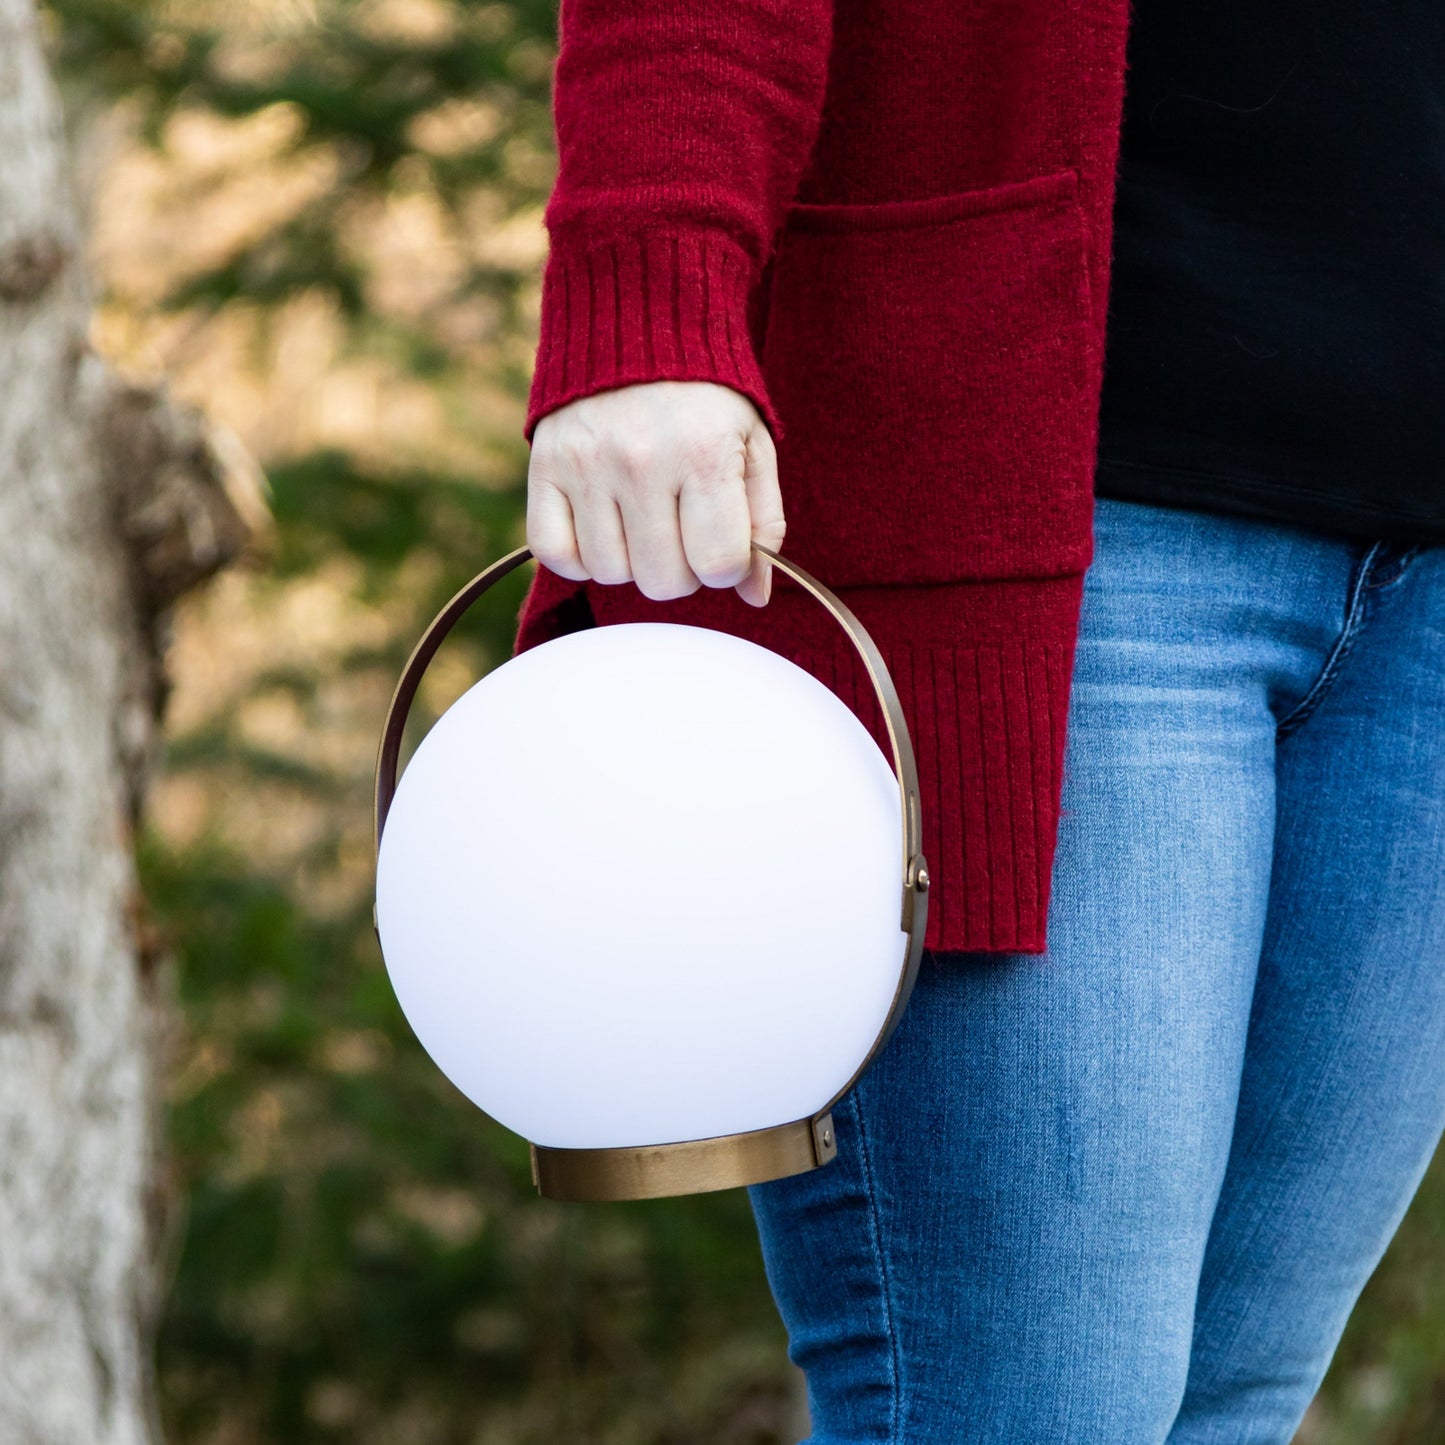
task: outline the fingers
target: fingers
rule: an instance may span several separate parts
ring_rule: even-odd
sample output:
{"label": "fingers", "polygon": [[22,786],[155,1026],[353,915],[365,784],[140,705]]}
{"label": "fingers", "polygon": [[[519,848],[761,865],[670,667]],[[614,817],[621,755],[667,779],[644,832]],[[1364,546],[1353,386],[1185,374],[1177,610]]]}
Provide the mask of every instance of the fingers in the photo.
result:
{"label": "fingers", "polygon": [[753,538],[776,549],[784,533],[772,438],[752,402],[728,387],[706,382],[657,382],[612,389],[579,399],[542,418],[534,431],[528,478],[527,544],[540,563],[564,577],[612,584],[633,580],[645,595],[658,601],[687,595],[702,586],[733,586],[754,606],[767,601],[770,567],[750,554]]}
{"label": "fingers", "polygon": [[737,433],[718,437],[707,437],[693,443],[681,463],[683,470],[678,502],[681,541],[689,567],[704,585],[716,587],[737,585],[750,571],[750,518],[744,478],[746,437]]}
{"label": "fingers", "polygon": [[526,545],[540,563],[559,575],[574,581],[585,581],[589,575],[578,550],[571,504],[565,492],[551,480],[534,449],[528,480],[526,523]]}
{"label": "fingers", "polygon": [[[775,444],[765,423],[760,418],[749,435],[743,476],[745,493],[751,522],[751,539],[775,552],[781,551],[786,531],[783,504],[778,476]],[[765,606],[770,597],[773,571],[771,562],[760,554],[752,554],[747,578],[737,588],[740,597],[754,606]]]}
{"label": "fingers", "polygon": [[696,591],[702,584],[691,567],[682,545],[681,520],[678,515],[678,495],[670,488],[640,486],[627,488],[619,504],[636,589],[656,601],[667,601]]}
{"label": "fingers", "polygon": [[605,492],[594,494],[583,492],[582,505],[574,507],[574,524],[577,548],[587,576],[605,584],[616,584],[633,579],[622,516],[617,501]]}

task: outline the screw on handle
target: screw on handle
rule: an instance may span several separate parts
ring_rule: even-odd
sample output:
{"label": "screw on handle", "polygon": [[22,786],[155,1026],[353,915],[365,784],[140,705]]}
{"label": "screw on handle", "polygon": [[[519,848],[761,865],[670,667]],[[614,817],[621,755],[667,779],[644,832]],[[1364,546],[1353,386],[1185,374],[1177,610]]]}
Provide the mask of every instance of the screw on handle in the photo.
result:
{"label": "screw on handle", "polygon": [[[811,594],[835,617],[849,636],[868,673],[884,715],[900,791],[902,818],[902,929],[913,938],[912,955],[920,952],[926,916],[928,876],[921,852],[921,827],[915,757],[895,686],[877,646],[852,612],[830,591],[809,574],[754,540],[751,549],[769,558],[772,564]],[[401,745],[407,718],[425,670],[452,628],[482,594],[533,556],[529,548],[522,547],[494,562],[460,589],[429,624],[404,666],[387,711],[377,758],[374,791],[374,840],[377,851],[395,792]]]}

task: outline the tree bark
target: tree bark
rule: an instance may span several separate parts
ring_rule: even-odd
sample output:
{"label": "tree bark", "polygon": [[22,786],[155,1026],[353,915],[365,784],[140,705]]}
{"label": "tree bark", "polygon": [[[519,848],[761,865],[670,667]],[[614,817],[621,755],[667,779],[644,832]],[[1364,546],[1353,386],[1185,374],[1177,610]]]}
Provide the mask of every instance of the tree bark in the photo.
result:
{"label": "tree bark", "polygon": [[150,1362],[160,1204],[153,1056],[157,999],[142,937],[133,844],[164,691],[160,659],[166,609],[177,594],[236,554],[248,531],[233,498],[235,487],[198,418],[171,408],[162,395],[117,383],[86,346],[89,310],[78,209],[71,191],[59,103],[49,77],[32,0],[0,0],[0,1445],[130,1445],[157,1440]]}

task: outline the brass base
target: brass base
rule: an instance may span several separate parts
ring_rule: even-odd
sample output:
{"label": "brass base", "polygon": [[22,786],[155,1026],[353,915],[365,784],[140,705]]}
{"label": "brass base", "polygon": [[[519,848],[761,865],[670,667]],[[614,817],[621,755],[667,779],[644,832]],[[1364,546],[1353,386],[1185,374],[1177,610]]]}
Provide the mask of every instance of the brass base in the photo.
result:
{"label": "brass base", "polygon": [[531,1145],[533,1181],[542,1197],[571,1201],[620,1201],[699,1193],[749,1185],[804,1172],[832,1161],[837,1151],[831,1112],[818,1116],[756,1131],[663,1145],[596,1149],[569,1149]]}

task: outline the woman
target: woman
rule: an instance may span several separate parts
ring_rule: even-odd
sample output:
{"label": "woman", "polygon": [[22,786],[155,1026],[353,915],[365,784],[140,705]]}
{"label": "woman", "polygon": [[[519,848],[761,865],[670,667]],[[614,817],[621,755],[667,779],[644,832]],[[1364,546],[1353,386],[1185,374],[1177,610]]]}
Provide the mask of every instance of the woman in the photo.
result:
{"label": "woman", "polygon": [[794,588],[768,600],[748,536],[785,551],[843,595],[885,650],[918,748],[932,893],[925,964],[897,1035],[834,1113],[840,1155],[829,1167],[751,1189],[769,1279],[808,1383],[815,1441],[1285,1444],[1295,1432],[1357,1297],[1418,1185],[1445,1122],[1445,196],[1445,121],[1434,98],[1445,61],[1445,21],[1428,0],[1393,7],[1387,26],[1359,0],[1320,6],[1139,2],[1132,14],[1123,105],[1125,7],[1111,0],[946,4],[563,5],[556,99],[561,164],[531,408],[528,540],[542,562],[518,646],[566,626],[657,616],[729,627],[795,656],[868,714],[868,698]]}

